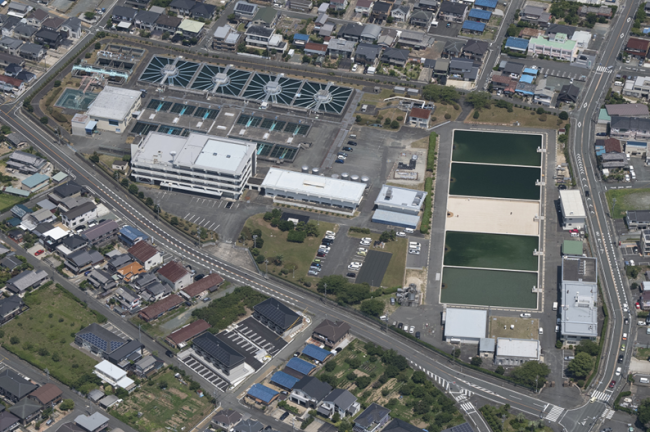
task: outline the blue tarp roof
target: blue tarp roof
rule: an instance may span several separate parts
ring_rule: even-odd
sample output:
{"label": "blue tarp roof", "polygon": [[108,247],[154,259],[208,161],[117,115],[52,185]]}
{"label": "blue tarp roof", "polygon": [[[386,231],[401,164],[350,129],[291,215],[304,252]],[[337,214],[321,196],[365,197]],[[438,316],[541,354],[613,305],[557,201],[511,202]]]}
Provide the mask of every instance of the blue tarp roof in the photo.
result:
{"label": "blue tarp roof", "polygon": [[281,387],[292,390],[295,384],[300,380],[282,371],[278,371],[272,376],[270,381],[275,384],[279,385]]}
{"label": "blue tarp roof", "polygon": [[498,0],[476,0],[474,4],[479,7],[485,7],[493,9],[496,8]]}
{"label": "blue tarp roof", "polygon": [[534,77],[530,75],[522,75],[519,81],[525,83],[533,83]]}
{"label": "blue tarp roof", "polygon": [[126,238],[132,241],[136,240],[137,238],[148,239],[148,236],[135,228],[130,226],[125,226],[120,229],[120,234],[124,236]]}
{"label": "blue tarp roof", "polygon": [[528,68],[524,68],[523,73],[528,75],[537,76],[538,74],[538,70],[536,69]]}
{"label": "blue tarp roof", "polygon": [[304,375],[308,375],[311,371],[316,366],[304,360],[294,357],[287,363],[287,367],[288,367]]}
{"label": "blue tarp roof", "polygon": [[483,32],[485,28],[485,23],[482,23],[474,21],[469,21],[467,20],[463,22],[462,30],[466,30],[473,31]]}
{"label": "blue tarp roof", "polygon": [[307,356],[316,360],[323,362],[326,358],[332,354],[330,351],[323,349],[312,344],[307,344],[303,350],[302,353]]}
{"label": "blue tarp roof", "polygon": [[508,37],[506,41],[505,47],[508,48],[518,49],[522,50],[526,50],[528,46],[529,42],[528,40],[521,38],[512,37]]}
{"label": "blue tarp roof", "polygon": [[293,39],[294,41],[298,40],[308,42],[309,40],[309,36],[305,34],[302,34],[298,33],[293,35]]}
{"label": "blue tarp roof", "polygon": [[248,394],[252,397],[261,400],[266,403],[270,403],[276,395],[280,394],[279,393],[261,384],[256,383],[248,390]]}
{"label": "blue tarp roof", "polygon": [[470,9],[468,17],[473,18],[484,20],[489,20],[492,14],[492,12],[484,10],[478,9]]}

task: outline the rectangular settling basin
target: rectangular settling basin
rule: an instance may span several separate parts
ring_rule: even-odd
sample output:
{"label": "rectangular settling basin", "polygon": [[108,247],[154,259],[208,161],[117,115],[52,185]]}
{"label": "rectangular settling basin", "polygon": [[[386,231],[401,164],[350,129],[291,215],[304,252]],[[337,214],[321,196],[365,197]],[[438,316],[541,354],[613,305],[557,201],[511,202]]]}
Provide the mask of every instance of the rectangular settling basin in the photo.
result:
{"label": "rectangular settling basin", "polygon": [[538,247],[538,237],[534,236],[509,235],[461,232],[448,232],[446,233],[444,265],[500,269],[538,271],[538,257],[532,254]]}
{"label": "rectangular settling basin", "polygon": [[454,195],[535,200],[540,200],[540,187],[534,183],[542,177],[540,168],[486,165],[462,163],[452,163],[449,194]]}
{"label": "rectangular settling basin", "polygon": [[536,151],[543,143],[540,135],[482,132],[458,130],[454,132],[453,143],[453,161],[512,165],[541,166],[541,154]]}

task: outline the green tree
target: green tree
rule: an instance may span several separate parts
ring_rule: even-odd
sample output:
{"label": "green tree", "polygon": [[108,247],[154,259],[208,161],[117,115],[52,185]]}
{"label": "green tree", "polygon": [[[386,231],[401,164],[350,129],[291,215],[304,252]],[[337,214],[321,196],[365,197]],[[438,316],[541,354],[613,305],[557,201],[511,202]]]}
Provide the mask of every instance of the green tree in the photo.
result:
{"label": "green tree", "polygon": [[510,24],[507,30],[507,36],[512,37],[513,37],[517,36],[520,30],[519,29],[515,24]]}
{"label": "green tree", "polygon": [[136,195],[137,195],[139,191],[138,187],[134,184],[131,184],[128,189],[131,194]]}
{"label": "green tree", "polygon": [[332,360],[329,360],[324,366],[325,371],[328,372],[333,372],[337,365],[337,362]]}
{"label": "green tree", "polygon": [[170,33],[165,31],[162,35],[162,40],[168,40],[170,36]]}
{"label": "green tree", "polygon": [[123,187],[127,187],[129,186],[129,182],[127,178],[123,178],[120,183]]}
{"label": "green tree", "polygon": [[361,312],[369,315],[376,316],[380,316],[384,312],[385,306],[384,302],[377,299],[369,299],[362,302],[360,308]]}
{"label": "green tree", "polygon": [[513,380],[518,383],[533,388],[540,383],[544,383],[547,377],[550,372],[550,368],[546,364],[535,361],[529,361],[513,369],[510,375]]}
{"label": "green tree", "polygon": [[479,366],[479,368],[482,364],[482,359],[480,356],[476,356],[471,359],[471,364],[475,366]]}
{"label": "green tree", "polygon": [[170,223],[174,226],[177,226],[179,223],[178,217],[174,216],[170,219]]}
{"label": "green tree", "polygon": [[64,399],[61,403],[59,407],[61,410],[65,411],[69,411],[73,409],[74,407],[74,401],[71,399]]}
{"label": "green tree", "polygon": [[594,364],[594,358],[585,352],[581,352],[576,355],[574,359],[570,361],[567,370],[573,377],[578,378],[586,378],[590,372],[593,368]]}
{"label": "green tree", "polygon": [[48,119],[46,116],[44,116],[40,118],[40,122],[45,125],[47,125],[49,120]]}
{"label": "green tree", "polygon": [[12,336],[10,339],[10,343],[13,345],[16,345],[20,343],[20,339],[16,336]]}
{"label": "green tree", "polygon": [[501,366],[499,366],[495,369],[495,373],[500,374],[498,375],[503,375],[505,373],[505,369]]}
{"label": "green tree", "polygon": [[362,376],[358,376],[355,381],[355,385],[356,384],[358,388],[363,389],[367,387],[371,382],[372,381],[370,377],[366,375]]}
{"label": "green tree", "polygon": [[227,18],[228,21],[233,22],[236,20],[236,15],[233,13],[232,13],[228,15]]}
{"label": "green tree", "polygon": [[61,86],[61,82],[60,80],[56,80],[55,82],[54,80],[53,86],[56,88]]}
{"label": "green tree", "polygon": [[540,107],[538,109],[537,107],[536,113],[539,115],[546,113],[545,112],[544,108]]}
{"label": "green tree", "polygon": [[590,340],[585,340],[580,342],[580,344],[576,347],[575,352],[578,353],[585,353],[591,356],[597,356],[600,350],[598,344]]}
{"label": "green tree", "polygon": [[637,410],[637,415],[638,421],[646,427],[646,429],[650,427],[650,398],[645,398],[640,404]]}
{"label": "green tree", "polygon": [[200,389],[200,384],[195,381],[192,381],[189,386],[189,389],[192,391],[196,391]]}
{"label": "green tree", "polygon": [[415,371],[412,376],[411,378],[414,383],[421,384],[426,382],[427,378],[426,374],[422,371]]}
{"label": "green tree", "polygon": [[335,423],[339,422],[340,420],[340,414],[338,412],[334,412],[336,413],[332,416],[332,422]]}
{"label": "green tree", "polygon": [[152,198],[151,197],[147,197],[145,201],[146,205],[151,206],[155,205],[154,204],[154,202]]}
{"label": "green tree", "polygon": [[95,50],[97,50],[101,49],[101,44],[100,42],[96,42],[94,46]]}
{"label": "green tree", "polygon": [[565,111],[561,111],[558,116],[559,118],[560,119],[565,121],[568,120],[569,116],[569,114]]}
{"label": "green tree", "polygon": [[490,108],[490,97],[489,93],[485,92],[472,92],[466,96],[465,101],[476,109],[479,110],[485,108]]}
{"label": "green tree", "polygon": [[400,123],[396,120],[393,120],[390,124],[390,128],[393,129],[398,129],[400,127]]}
{"label": "green tree", "polygon": [[452,87],[444,86],[436,84],[429,84],[424,87],[422,93],[425,100],[430,100],[436,102],[445,102],[449,103],[456,102],[460,99],[460,95],[456,89]]}

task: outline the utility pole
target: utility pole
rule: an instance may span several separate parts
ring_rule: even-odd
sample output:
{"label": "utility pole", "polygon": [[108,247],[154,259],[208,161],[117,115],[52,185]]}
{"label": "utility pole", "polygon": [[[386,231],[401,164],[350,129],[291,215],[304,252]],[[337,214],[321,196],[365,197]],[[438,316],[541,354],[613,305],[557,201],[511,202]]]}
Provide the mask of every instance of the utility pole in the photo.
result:
{"label": "utility pole", "polygon": [[258,236],[256,235],[251,236],[253,237],[254,243],[254,248],[256,248],[256,240]]}

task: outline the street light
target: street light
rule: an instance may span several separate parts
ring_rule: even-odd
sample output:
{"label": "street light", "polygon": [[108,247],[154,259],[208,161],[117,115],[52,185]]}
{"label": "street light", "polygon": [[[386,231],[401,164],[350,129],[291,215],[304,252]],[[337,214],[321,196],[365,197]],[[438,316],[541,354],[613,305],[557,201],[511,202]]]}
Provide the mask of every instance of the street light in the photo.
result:
{"label": "street light", "polygon": [[254,248],[256,248],[256,240],[258,237],[257,235],[253,235],[252,237],[254,241]]}
{"label": "street light", "polygon": [[264,259],[266,260],[263,262],[265,262],[266,270],[266,275],[268,278],[268,259]]}

